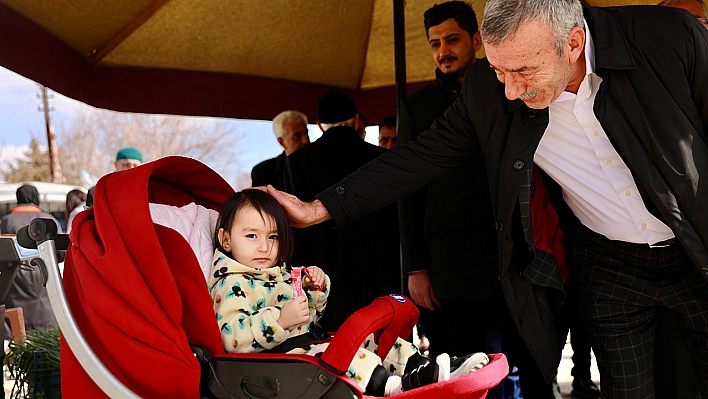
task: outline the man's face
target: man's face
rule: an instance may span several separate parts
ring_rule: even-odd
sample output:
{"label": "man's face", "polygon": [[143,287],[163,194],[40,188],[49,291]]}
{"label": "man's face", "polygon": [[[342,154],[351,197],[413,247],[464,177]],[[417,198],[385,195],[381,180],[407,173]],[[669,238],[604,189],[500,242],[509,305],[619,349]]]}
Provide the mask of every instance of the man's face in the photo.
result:
{"label": "man's face", "polygon": [[[511,100],[520,99],[530,108],[543,109],[558,98],[567,87],[569,92],[577,92],[577,88],[585,75],[585,58],[580,59],[580,55],[584,54],[584,30],[575,27],[571,33],[572,45],[567,42],[564,48],[563,55],[559,56],[554,47],[555,40],[550,27],[545,23],[535,20],[522,25],[516,34],[497,47],[486,44],[485,48],[488,61],[497,74],[497,78],[504,84],[506,97]],[[582,34],[581,43],[577,42]]]}
{"label": "man's face", "polygon": [[697,1],[693,0],[685,0],[676,4],[668,5],[668,7],[679,8],[686,10],[699,20],[708,30],[708,23],[705,18],[708,16],[702,6]]}
{"label": "man's face", "polygon": [[131,169],[142,164],[142,162],[138,160],[134,159],[119,159],[121,160],[117,160],[114,164],[117,172],[118,171],[119,171]]}
{"label": "man's face", "polygon": [[430,27],[428,31],[428,39],[436,66],[446,75],[453,75],[462,80],[467,67],[476,61],[476,53],[481,47],[481,39],[478,32],[471,37],[468,32],[460,28],[454,18],[450,18],[435,26]]}
{"label": "man's face", "polygon": [[310,143],[307,126],[304,121],[297,121],[295,122],[289,122],[284,124],[284,127],[287,133],[284,137],[278,139],[278,141],[284,149],[286,156],[288,156],[303,146]]}
{"label": "man's face", "polygon": [[388,150],[396,147],[396,128],[394,127],[384,126],[379,128],[379,136],[378,143],[379,141],[379,146]]}

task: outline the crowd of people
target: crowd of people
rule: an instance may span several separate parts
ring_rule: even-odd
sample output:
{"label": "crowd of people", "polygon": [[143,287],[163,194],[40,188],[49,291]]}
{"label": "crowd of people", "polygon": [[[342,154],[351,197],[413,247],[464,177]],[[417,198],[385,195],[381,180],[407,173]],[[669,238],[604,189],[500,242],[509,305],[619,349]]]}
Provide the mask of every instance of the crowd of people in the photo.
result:
{"label": "crowd of people", "polygon": [[[708,398],[708,227],[704,214],[708,191],[700,176],[708,173],[708,11],[704,0],[664,0],[658,5],[600,9],[578,0],[487,0],[482,25],[468,2],[451,1],[435,5],[424,13],[423,23],[435,66],[435,81],[401,101],[400,114],[380,120],[378,146],[364,141],[366,120],[350,97],[332,89],[316,103],[317,125],[323,135],[311,144],[306,114],[288,109],[273,118],[273,131],[284,152],[255,166],[251,173],[254,190],[239,191],[224,204],[214,236],[214,267],[208,283],[226,349],[237,353],[271,350],[290,338],[317,330],[336,331],[348,316],[381,295],[406,293],[421,309],[419,332],[425,331],[424,352],[402,339],[382,362],[367,339],[349,373],[367,394],[386,396],[469,373],[489,360],[472,354],[504,352],[509,360],[511,376],[489,394],[495,398],[560,398],[555,378],[568,331],[573,349],[572,396],[582,398]],[[28,328],[46,328],[56,324],[36,270],[23,267],[5,302],[25,308]],[[27,184],[17,189],[17,207],[1,219],[0,232],[12,234],[35,217],[52,217],[40,210],[37,189]],[[93,203],[93,189],[70,191],[66,203],[66,231],[70,233],[73,216]],[[124,147],[116,156],[116,172],[141,165],[140,151]],[[306,266],[305,296],[290,296],[292,266]],[[591,350],[596,354],[602,382],[600,389],[590,377]],[[324,349],[317,345],[289,350],[317,356]],[[268,295],[259,298],[254,281],[268,287]],[[244,325],[259,325],[260,331],[244,329]],[[487,58],[476,59],[483,45]]]}

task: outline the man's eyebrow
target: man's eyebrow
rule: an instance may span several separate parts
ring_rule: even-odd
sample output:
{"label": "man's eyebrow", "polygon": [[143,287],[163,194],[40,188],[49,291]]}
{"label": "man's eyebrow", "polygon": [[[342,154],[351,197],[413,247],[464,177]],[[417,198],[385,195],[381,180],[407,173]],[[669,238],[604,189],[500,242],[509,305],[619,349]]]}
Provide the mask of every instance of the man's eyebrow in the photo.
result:
{"label": "man's eyebrow", "polygon": [[[448,39],[454,37],[458,37],[462,35],[459,33],[452,33],[448,35],[443,37],[442,39]],[[442,40],[440,39],[442,38],[432,38],[434,39],[429,39],[429,42],[438,41]]]}
{"label": "man's eyebrow", "polygon": [[504,70],[493,65],[494,64],[489,63],[490,67],[495,70],[507,72],[523,72],[531,70],[536,68],[529,66],[525,66],[518,68],[512,69],[508,69]]}

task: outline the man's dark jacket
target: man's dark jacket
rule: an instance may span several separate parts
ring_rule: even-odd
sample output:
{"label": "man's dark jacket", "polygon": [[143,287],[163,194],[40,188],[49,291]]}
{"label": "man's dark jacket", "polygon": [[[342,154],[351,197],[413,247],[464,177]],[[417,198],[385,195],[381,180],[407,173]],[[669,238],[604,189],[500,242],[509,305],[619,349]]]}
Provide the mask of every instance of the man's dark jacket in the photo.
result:
{"label": "man's dark jacket", "polygon": [[[594,112],[618,152],[630,169],[647,202],[652,202],[701,272],[708,278],[708,183],[708,136],[708,32],[689,14],[677,9],[649,6],[602,8],[583,7],[595,47],[596,72],[603,80],[595,99]],[[562,290],[559,274],[546,262],[533,262],[539,255],[533,244],[528,199],[534,153],[549,121],[548,109],[530,110],[521,100],[507,101],[504,89],[486,60],[480,60],[468,69],[461,96],[429,130],[421,134],[416,142],[398,147],[317,196],[324,204],[337,224],[343,224],[410,193],[447,172],[472,153],[484,152],[498,234],[499,276],[506,301],[521,335],[548,382],[555,376],[565,338],[556,316],[555,292]]]}
{"label": "man's dark jacket", "polygon": [[[493,298],[495,282],[490,279],[497,265],[496,235],[487,179],[482,154],[476,154],[464,160],[452,171],[409,196],[399,201],[399,218],[403,268],[404,276],[413,271],[427,270],[431,278],[435,296],[439,299],[462,300],[489,300]],[[462,89],[455,76],[447,76],[436,68],[436,81],[407,97],[402,102],[398,127],[398,143],[403,144],[415,140],[419,133],[429,129],[435,118],[442,116],[445,111],[455,100]]]}
{"label": "man's dark jacket", "polygon": [[270,185],[279,190],[284,190],[285,186],[284,181],[285,180],[284,173],[286,157],[285,152],[282,152],[279,156],[265,160],[254,166],[251,173],[252,183],[253,187]]}
{"label": "man's dark jacket", "polygon": [[[360,308],[366,306],[379,296],[400,292],[400,252],[397,209],[395,203],[340,228],[335,228],[330,224],[319,225],[296,231],[297,236],[293,266],[319,266],[329,275],[332,286],[321,326],[330,331],[335,331],[347,317]],[[319,139],[290,155],[286,162],[286,190],[304,200],[310,200],[318,193],[387,151],[362,140],[354,129],[347,127],[333,127],[326,131]]]}

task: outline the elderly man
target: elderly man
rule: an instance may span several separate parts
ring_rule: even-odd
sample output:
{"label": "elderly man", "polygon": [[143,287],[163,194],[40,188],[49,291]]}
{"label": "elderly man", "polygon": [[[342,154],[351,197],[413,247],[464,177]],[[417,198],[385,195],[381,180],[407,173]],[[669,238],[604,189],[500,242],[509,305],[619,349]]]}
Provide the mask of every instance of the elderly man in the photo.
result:
{"label": "elderly man", "polygon": [[551,202],[568,228],[565,240],[573,260],[573,274],[578,278],[582,313],[589,326],[601,373],[603,398],[653,398],[654,325],[657,307],[675,309],[687,344],[696,361],[702,392],[708,392],[708,227],[704,220],[708,201],[708,146],[705,136],[708,118],[708,32],[690,14],[665,7],[645,6],[598,9],[581,5],[580,0],[487,0],[481,33],[488,58],[469,67],[461,96],[415,143],[393,149],[306,203],[269,189],[291,211],[291,218],[299,227],[332,219],[341,225],[411,192],[448,171],[471,154],[483,152],[492,195],[500,257],[499,280],[515,324],[542,372],[550,380],[555,374],[564,340],[554,312],[563,296],[559,272],[545,261],[534,240],[529,205],[532,169],[543,170]]}
{"label": "elderly man", "polygon": [[284,190],[284,177],[285,159],[294,152],[306,145],[310,143],[307,126],[308,120],[306,115],[297,111],[288,110],[280,113],[273,120],[273,130],[279,144],[283,147],[284,151],[277,157],[263,161],[255,166],[252,170],[251,174],[253,186],[262,186],[271,185],[280,190]]}

